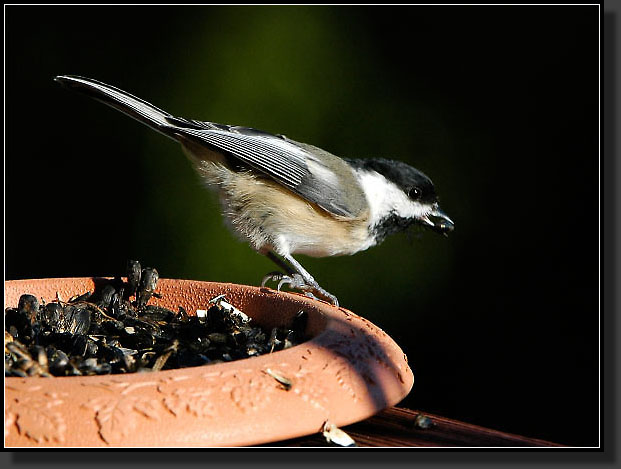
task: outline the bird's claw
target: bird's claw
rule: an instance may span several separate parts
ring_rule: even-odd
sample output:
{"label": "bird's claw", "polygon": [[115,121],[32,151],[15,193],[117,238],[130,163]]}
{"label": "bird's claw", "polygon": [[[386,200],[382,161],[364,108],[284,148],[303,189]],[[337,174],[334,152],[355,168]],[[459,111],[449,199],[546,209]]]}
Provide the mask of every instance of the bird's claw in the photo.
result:
{"label": "bird's claw", "polygon": [[339,305],[337,297],[326,291],[318,285],[310,285],[304,280],[303,276],[297,273],[288,274],[284,274],[280,272],[270,272],[262,278],[261,286],[264,287],[268,281],[273,281],[278,282],[276,290],[281,291],[282,286],[287,285],[289,288],[301,291],[307,296],[314,299],[323,299],[336,306]]}

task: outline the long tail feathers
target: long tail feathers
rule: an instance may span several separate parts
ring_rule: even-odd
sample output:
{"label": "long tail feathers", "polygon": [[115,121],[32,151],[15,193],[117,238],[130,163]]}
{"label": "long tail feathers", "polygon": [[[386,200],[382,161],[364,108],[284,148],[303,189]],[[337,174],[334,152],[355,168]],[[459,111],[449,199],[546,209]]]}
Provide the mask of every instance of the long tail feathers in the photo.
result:
{"label": "long tail feathers", "polygon": [[169,137],[175,139],[174,132],[175,127],[174,122],[175,118],[170,114],[137,97],[117,88],[95,80],[78,76],[65,75],[54,77],[55,81],[67,87],[83,93],[112,107],[147,125],[152,128]]}

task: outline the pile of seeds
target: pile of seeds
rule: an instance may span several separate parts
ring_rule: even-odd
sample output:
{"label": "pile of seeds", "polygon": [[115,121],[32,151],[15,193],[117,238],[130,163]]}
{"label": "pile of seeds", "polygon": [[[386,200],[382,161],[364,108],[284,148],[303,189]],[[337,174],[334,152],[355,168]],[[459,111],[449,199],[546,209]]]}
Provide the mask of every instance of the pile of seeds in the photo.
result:
{"label": "pile of seeds", "polygon": [[174,311],[158,306],[147,304],[152,296],[160,297],[156,292],[158,276],[157,269],[141,268],[139,261],[128,261],[127,283],[118,278],[98,284],[94,291],[79,295],[64,301],[60,298],[46,304],[29,294],[22,295],[16,308],[7,308],[5,312],[5,376],[67,376],[154,371],[203,365],[242,359],[284,349],[304,341],[307,315],[302,310],[294,317],[291,324],[266,331],[253,324],[251,319],[226,301],[222,295],[211,300],[205,309],[191,316],[181,307]]}

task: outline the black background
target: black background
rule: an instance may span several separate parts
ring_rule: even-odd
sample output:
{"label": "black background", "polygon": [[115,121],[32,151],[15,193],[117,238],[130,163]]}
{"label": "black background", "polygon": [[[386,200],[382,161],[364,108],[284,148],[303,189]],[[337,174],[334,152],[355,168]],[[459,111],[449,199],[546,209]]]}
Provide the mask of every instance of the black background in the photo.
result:
{"label": "black background", "polygon": [[118,274],[129,257],[157,267],[163,277],[256,283],[273,266],[225,232],[213,197],[203,190],[175,144],[108,108],[62,89],[51,80],[55,74],[82,74],[113,84],[181,116],[263,128],[314,144],[342,156],[389,156],[415,165],[434,179],[444,209],[456,222],[456,230],[447,240],[427,232],[411,241],[401,235],[353,258],[299,259],[348,308],[380,325],[405,350],[417,380],[403,405],[502,430],[579,446],[598,445],[598,116],[598,9],[593,7],[10,7],[6,7],[5,156],[5,278],[110,275]]}

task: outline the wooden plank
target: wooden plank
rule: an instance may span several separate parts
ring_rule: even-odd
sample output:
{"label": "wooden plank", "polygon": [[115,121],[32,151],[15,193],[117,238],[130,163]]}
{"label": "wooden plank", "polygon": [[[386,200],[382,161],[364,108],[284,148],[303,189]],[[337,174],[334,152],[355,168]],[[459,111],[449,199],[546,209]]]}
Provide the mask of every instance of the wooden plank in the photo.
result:
{"label": "wooden plank", "polygon": [[[502,432],[462,422],[431,414],[403,408],[394,407],[385,410],[374,416],[361,422],[341,428],[353,438],[359,447],[543,447],[557,447],[562,445],[542,440]],[[265,446],[306,447],[330,446],[320,433],[308,436],[271,444]]]}

